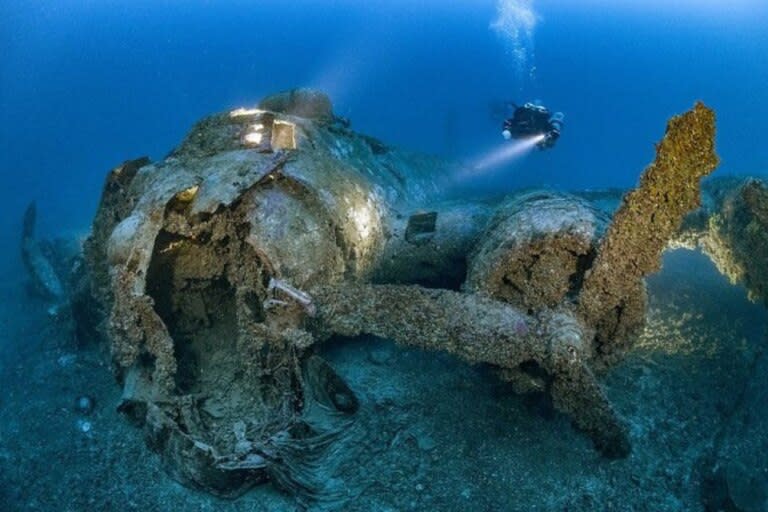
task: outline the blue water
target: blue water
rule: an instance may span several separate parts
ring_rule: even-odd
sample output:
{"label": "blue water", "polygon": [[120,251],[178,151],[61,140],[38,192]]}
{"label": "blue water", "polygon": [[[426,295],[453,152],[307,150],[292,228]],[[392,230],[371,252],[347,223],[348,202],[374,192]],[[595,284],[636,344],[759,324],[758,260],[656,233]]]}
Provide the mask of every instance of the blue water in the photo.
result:
{"label": "blue water", "polygon": [[[320,87],[331,95],[336,113],[351,120],[353,128],[397,146],[472,162],[502,143],[500,121],[491,117],[489,104],[537,99],[566,114],[564,133],[554,150],[531,153],[472,179],[471,190],[481,194],[534,186],[574,189],[632,186],[652,156],[667,119],[703,99],[718,115],[717,149],[722,161],[716,174],[768,175],[768,1],[658,0],[504,0],[412,1],[296,0],[220,1],[4,0],[0,2],[0,244],[0,277],[19,280],[18,238],[22,214],[29,201],[38,200],[40,236],[88,232],[107,170],[125,160],[145,155],[161,160],[201,116],[255,103],[267,94],[299,86]],[[513,19],[512,32],[498,29],[501,8],[520,8],[526,19]]]}
{"label": "blue water", "polygon": [[496,1],[423,2],[395,1],[237,1],[215,2],[23,1],[0,2],[0,181],[3,235],[16,228],[22,207],[32,198],[45,199],[41,222],[46,229],[80,229],[91,220],[105,171],[124,159],[144,155],[161,159],[202,115],[256,102],[265,94],[295,86],[318,85],[329,91],[339,114],[350,118],[355,128],[404,147],[471,158],[499,142],[499,126],[488,114],[490,101],[542,99],[550,108],[566,112],[566,130],[555,151],[532,155],[485,178],[508,187],[539,185],[572,188],[632,185],[648,160],[669,116],[702,99],[717,110],[719,121],[718,149],[723,161],[719,173],[761,173],[768,169],[768,145],[761,142],[768,117],[768,3],[759,0],[718,3],[709,1],[631,2],[539,0],[529,4],[536,19],[526,51],[530,64],[521,75],[506,40],[489,26],[498,18]]}

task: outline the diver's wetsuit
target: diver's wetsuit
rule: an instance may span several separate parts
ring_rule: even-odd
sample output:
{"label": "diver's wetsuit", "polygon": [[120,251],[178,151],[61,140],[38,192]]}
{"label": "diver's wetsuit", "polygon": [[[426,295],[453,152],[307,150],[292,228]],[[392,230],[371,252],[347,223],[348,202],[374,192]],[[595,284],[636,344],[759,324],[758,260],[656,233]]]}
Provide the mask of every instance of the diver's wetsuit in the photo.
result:
{"label": "diver's wetsuit", "polygon": [[524,106],[516,107],[512,118],[505,120],[503,124],[503,129],[507,138],[513,138],[517,139],[540,135],[546,136],[536,145],[541,149],[547,149],[553,147],[560,135],[560,131],[562,127],[562,114],[558,113],[553,115],[543,106],[526,103]]}

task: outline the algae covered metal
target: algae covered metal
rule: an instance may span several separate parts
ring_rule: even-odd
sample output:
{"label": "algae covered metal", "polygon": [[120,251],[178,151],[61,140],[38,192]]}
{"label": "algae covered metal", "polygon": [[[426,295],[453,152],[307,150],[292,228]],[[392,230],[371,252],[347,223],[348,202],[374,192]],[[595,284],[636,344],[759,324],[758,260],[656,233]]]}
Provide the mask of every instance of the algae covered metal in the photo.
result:
{"label": "algae covered metal", "polygon": [[[613,222],[584,200],[566,194],[538,193],[513,196],[499,203],[445,200],[440,178],[455,171],[455,163],[402,151],[350,130],[346,121],[335,117],[325,94],[301,89],[265,99],[256,109],[240,109],[203,119],[163,162],[129,161],[110,172],[86,251],[94,294],[105,311],[104,327],[124,394],[119,409],[144,428],[149,445],[162,454],[176,479],[230,497],[268,479],[298,495],[319,499],[333,494],[321,469],[353,421],[359,399],[316,353],[316,344],[335,336],[375,335],[430,350],[447,351],[471,363],[489,363],[520,392],[544,392],[607,456],[624,456],[631,450],[626,428],[602,390],[594,372],[617,360],[621,353],[606,346],[628,347],[646,307],[642,277],[657,268],[661,248],[697,200],[699,179],[714,168],[714,116],[703,105],[671,122],[656,159],[623,207],[635,217],[619,214]],[[629,269],[631,279],[617,280],[612,269]]]}

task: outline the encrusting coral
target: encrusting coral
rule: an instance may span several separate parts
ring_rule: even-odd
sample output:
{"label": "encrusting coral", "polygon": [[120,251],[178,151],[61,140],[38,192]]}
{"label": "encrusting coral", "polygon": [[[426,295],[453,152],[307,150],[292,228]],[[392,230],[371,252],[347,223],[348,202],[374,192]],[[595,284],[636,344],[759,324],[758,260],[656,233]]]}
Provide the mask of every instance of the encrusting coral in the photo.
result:
{"label": "encrusting coral", "polygon": [[656,159],[643,173],[639,186],[626,195],[599,247],[597,258],[586,277],[579,298],[579,314],[589,323],[597,328],[597,358],[613,358],[644,319],[645,307],[643,277],[659,269],[661,254],[670,240],[678,231],[686,215],[700,205],[701,185],[699,180],[714,170],[719,162],[714,150],[715,128],[714,112],[698,102],[692,110],[669,121],[665,136],[656,148]]}

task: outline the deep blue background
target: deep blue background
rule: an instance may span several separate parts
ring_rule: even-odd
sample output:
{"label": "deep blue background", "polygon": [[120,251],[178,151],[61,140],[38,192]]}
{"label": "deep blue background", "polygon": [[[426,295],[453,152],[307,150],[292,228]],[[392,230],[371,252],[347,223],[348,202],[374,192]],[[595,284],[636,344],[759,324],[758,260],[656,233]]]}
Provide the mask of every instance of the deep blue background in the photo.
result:
{"label": "deep blue background", "polygon": [[497,14],[495,1],[413,2],[402,0],[371,2],[305,0],[204,2],[178,1],[4,1],[0,5],[0,241],[7,250],[0,254],[0,269],[18,265],[17,239],[21,213],[29,200],[38,199],[42,233],[85,232],[95,209],[105,173],[121,161],[146,154],[158,160],[181,139],[195,120],[209,113],[255,103],[265,94],[296,86],[319,85],[329,89],[339,114],[349,117],[357,129],[402,146],[432,152],[443,152],[471,160],[500,142],[498,124],[489,118],[489,101],[539,99],[567,114],[564,135],[554,151],[531,154],[512,165],[475,179],[476,189],[491,190],[537,185],[565,188],[631,186],[653,154],[653,143],[661,137],[666,119],[701,99],[717,110],[719,123],[718,148],[722,161],[719,173],[763,174],[768,170],[768,147],[764,132],[768,111],[768,6],[765,0],[732,0],[721,7],[709,0],[654,1],[534,0],[538,21],[534,34],[536,80],[519,81],[504,44],[489,26]]}

